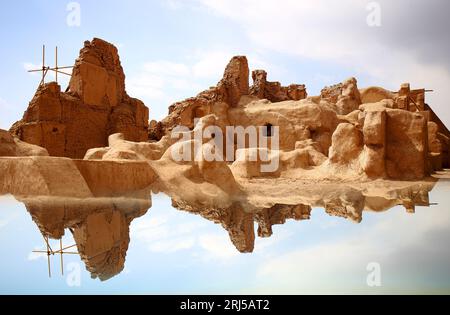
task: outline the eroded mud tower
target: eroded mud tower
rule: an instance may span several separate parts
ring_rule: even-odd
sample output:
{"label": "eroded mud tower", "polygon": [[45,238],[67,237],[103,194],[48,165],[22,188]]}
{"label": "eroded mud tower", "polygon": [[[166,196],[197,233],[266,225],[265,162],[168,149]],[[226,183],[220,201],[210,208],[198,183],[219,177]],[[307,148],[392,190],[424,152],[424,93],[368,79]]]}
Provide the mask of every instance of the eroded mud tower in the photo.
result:
{"label": "eroded mud tower", "polygon": [[86,152],[90,148],[107,145],[108,135],[118,132],[123,133],[128,141],[147,141],[149,111],[142,101],[128,96],[125,89],[125,76],[120,61],[117,49],[114,45],[95,37],[92,41],[86,41],[74,66],[69,86],[66,92],[62,92],[60,87],[55,81],[40,86],[30,103],[22,119],[13,125],[10,131],[20,139],[26,142],[40,146],[47,149],[50,155],[74,158],[83,158]]}

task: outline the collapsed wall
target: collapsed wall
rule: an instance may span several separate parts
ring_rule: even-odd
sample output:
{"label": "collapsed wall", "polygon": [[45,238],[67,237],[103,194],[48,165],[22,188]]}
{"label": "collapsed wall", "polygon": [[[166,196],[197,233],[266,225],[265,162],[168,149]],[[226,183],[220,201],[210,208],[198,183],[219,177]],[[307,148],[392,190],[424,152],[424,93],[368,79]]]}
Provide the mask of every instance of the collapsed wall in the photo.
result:
{"label": "collapsed wall", "polygon": [[139,100],[128,96],[125,89],[125,76],[120,61],[117,49],[114,45],[95,37],[92,41],[86,41],[74,66],[67,92],[62,92],[60,87],[55,81],[40,86],[30,103],[22,119],[14,124],[10,131],[23,141],[46,148],[50,155],[82,159],[88,149],[107,145],[107,139],[109,135],[118,132],[123,133],[128,140],[135,141],[146,141],[148,136],[148,108]]}

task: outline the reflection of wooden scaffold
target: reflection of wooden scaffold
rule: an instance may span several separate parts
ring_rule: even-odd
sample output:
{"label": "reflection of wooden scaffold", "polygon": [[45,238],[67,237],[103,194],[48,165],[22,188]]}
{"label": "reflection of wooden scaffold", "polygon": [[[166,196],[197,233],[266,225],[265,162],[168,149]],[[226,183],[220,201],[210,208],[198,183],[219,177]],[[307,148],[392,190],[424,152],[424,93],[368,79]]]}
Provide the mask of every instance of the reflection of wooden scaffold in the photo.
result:
{"label": "reflection of wooden scaffold", "polygon": [[62,237],[59,241],[60,248],[57,250],[53,250],[49,242],[49,238],[48,236],[43,234],[43,236],[46,246],[46,250],[34,250],[31,252],[36,253],[45,254],[47,255],[48,271],[49,277],[51,277],[51,269],[50,256],[52,255],[59,254],[60,258],[61,274],[64,275],[64,266],[63,255],[66,254],[80,254],[76,251],[65,251],[69,249],[77,246],[76,244],[64,247],[63,246],[62,241]]}
{"label": "reflection of wooden scaffold", "polygon": [[43,45],[42,52],[42,68],[38,69],[32,69],[27,71],[30,72],[42,72],[42,78],[40,82],[39,86],[43,85],[45,82],[45,78],[49,70],[55,72],[55,80],[57,84],[58,82],[58,73],[63,74],[69,76],[71,76],[71,74],[60,70],[63,69],[70,69],[74,67],[72,66],[58,66],[58,48],[56,45],[55,52],[55,65],[53,68],[45,65],[45,45]]}
{"label": "reflection of wooden scaffold", "polygon": [[[404,196],[402,199],[400,204],[403,205],[408,213],[415,213],[415,207],[418,206],[429,207],[438,205],[438,203],[432,202],[429,201],[429,196],[428,194],[429,190],[423,187],[425,185],[420,184],[418,187],[417,191],[411,190],[409,194],[408,195],[410,196]],[[422,192],[426,192],[426,195],[424,199],[421,195]]]}

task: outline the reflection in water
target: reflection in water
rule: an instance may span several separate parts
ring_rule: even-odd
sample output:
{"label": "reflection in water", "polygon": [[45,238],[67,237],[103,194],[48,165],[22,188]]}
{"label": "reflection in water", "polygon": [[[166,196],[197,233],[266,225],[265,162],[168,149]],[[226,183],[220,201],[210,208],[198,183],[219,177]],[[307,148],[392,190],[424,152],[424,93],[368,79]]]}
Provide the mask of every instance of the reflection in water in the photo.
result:
{"label": "reflection in water", "polygon": [[98,198],[84,199],[53,197],[41,197],[37,198],[16,198],[24,203],[43,236],[60,240],[66,231],[72,233],[80,255],[92,277],[106,280],[121,272],[124,267],[126,252],[130,241],[129,234],[129,227],[132,220],[145,214],[151,206],[151,199],[115,198]]}
{"label": "reflection in water", "polygon": [[[48,268],[48,273],[50,278],[51,276],[51,265],[50,260],[51,256],[58,255],[60,256],[60,260],[61,274],[64,275],[64,255],[73,254],[79,255],[78,254],[80,253],[72,250],[78,245],[74,244],[69,246],[63,246],[62,236],[59,240],[59,248],[54,250],[50,244],[50,241],[48,235],[43,234],[43,238],[45,242],[46,249],[44,250],[34,250],[31,252],[38,254],[46,254],[47,258]],[[69,229],[73,234],[73,230],[69,228]]]}
{"label": "reflection in water", "polygon": [[[289,219],[300,221],[310,219],[312,207],[321,207],[330,215],[346,218],[358,223],[362,220],[363,210],[381,212],[398,205],[403,205],[407,212],[414,213],[416,205],[421,206],[430,206],[428,194],[434,186],[435,180],[428,181],[396,183],[400,187],[385,186],[383,182],[376,183],[379,185],[364,185],[357,188],[350,186],[342,185],[338,187],[334,185],[320,185],[304,187],[298,191],[296,200],[303,201],[297,204],[288,204],[278,203],[276,199],[271,199],[268,207],[255,207],[254,203],[247,201],[233,203],[231,207],[221,208],[202,207],[197,204],[195,208],[183,201],[176,201],[172,198],[172,205],[176,208],[198,214],[206,219],[222,225],[224,229],[228,231],[231,240],[237,249],[243,253],[253,251],[255,238],[254,221],[258,224],[257,232],[259,237],[268,237],[272,235],[272,225],[283,224]],[[390,186],[395,182],[389,182]],[[177,194],[174,198],[180,198]]]}
{"label": "reflection in water", "polygon": [[[241,202],[235,201],[228,207],[215,207],[189,204],[178,195],[166,192],[172,199],[172,205],[180,210],[199,215],[208,220],[221,225],[228,233],[231,241],[239,252],[246,253],[253,251],[255,242],[255,222],[257,226],[257,236],[262,237],[271,237],[273,225],[283,224],[288,220],[309,220],[313,206],[323,208],[328,214],[345,218],[361,223],[363,211],[385,211],[397,205],[403,205],[407,212],[414,212],[415,205],[430,206],[428,194],[434,186],[435,180],[418,182],[390,182],[388,186],[379,183],[354,186],[348,185],[331,185],[305,186],[297,191],[296,204],[289,204],[284,200],[265,196],[264,203],[258,202],[258,194]],[[24,204],[43,236],[53,239],[61,239],[65,233],[71,233],[75,241],[77,250],[92,278],[98,278],[103,281],[107,280],[121,272],[124,268],[126,254],[130,240],[129,227],[134,219],[146,214],[151,205],[151,190],[144,190],[127,197],[103,198],[69,198],[45,196],[37,197],[16,196],[16,199]]]}

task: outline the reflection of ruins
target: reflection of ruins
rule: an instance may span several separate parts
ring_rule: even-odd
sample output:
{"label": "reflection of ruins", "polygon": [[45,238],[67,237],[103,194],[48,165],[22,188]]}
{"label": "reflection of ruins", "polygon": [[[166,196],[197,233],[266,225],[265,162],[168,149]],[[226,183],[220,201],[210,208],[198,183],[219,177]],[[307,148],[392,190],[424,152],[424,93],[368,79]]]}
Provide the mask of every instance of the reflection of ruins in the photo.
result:
{"label": "reflection of ruins", "polygon": [[[341,184],[321,184],[313,185],[285,183],[278,181],[276,190],[270,181],[247,183],[243,188],[245,193],[241,191],[240,197],[218,200],[215,204],[199,203],[192,199],[188,201],[176,190],[162,190],[172,198],[172,205],[180,210],[199,215],[206,219],[222,226],[228,233],[231,241],[239,252],[248,253],[254,251],[255,237],[271,237],[273,225],[280,225],[291,219],[299,221],[310,219],[313,208],[320,208],[330,215],[346,218],[356,222],[361,222],[364,211],[382,212],[401,204],[408,212],[415,212],[415,206],[430,206],[428,194],[433,188],[436,180],[432,178],[418,182],[381,181]],[[126,254],[130,240],[129,226],[132,220],[146,214],[151,205],[151,198],[147,189],[124,197],[96,197],[86,198],[38,196],[15,197],[23,203],[42,234],[52,239],[61,239],[69,230],[73,235],[77,247],[72,250],[78,251],[92,277],[106,280],[120,273],[124,268]],[[153,187],[154,192],[161,189]]]}
{"label": "reflection of ruins", "polygon": [[[266,237],[272,235],[272,225],[283,224],[287,219],[302,220],[310,218],[312,208],[321,208],[329,214],[360,222],[364,211],[383,211],[402,204],[408,212],[414,212],[416,205],[429,206],[428,194],[435,182],[427,177],[449,166],[450,131],[427,103],[425,89],[412,89],[406,82],[395,92],[376,86],[360,88],[355,77],[322,89],[320,95],[310,96],[303,84],[282,85],[278,82],[269,81],[265,71],[256,69],[251,72],[246,56],[236,56],[231,59],[217,85],[183,101],[172,104],[166,117],[160,121],[149,121],[149,108],[140,100],[130,97],[125,89],[125,77],[116,46],[100,39],[85,42],[75,63],[69,85],[65,92],[56,81],[40,85],[22,118],[7,131],[0,130],[0,193],[28,197],[19,199],[24,202],[43,234],[59,239],[67,228],[72,229],[78,250],[93,276],[104,280],[122,271],[129,240],[129,224],[134,218],[143,214],[150,206],[148,188],[167,194],[175,207],[201,216],[223,226],[239,252],[253,252],[255,236]],[[172,137],[172,130],[184,126],[180,139]],[[196,153],[185,159],[178,159],[174,153]],[[255,234],[255,222],[259,225]]]}
{"label": "reflection of ruins", "polygon": [[[330,215],[346,218],[358,223],[362,220],[364,211],[384,212],[398,205],[403,206],[408,213],[415,213],[415,206],[430,206],[428,193],[434,188],[435,180],[431,179],[419,182],[386,182],[382,181],[371,183],[340,185],[333,184],[307,185],[291,185],[290,190],[278,182],[277,193],[273,191],[275,186],[269,182],[254,184],[258,192],[255,191],[242,202],[237,201],[226,207],[206,205],[202,207],[198,202],[194,206],[175,193],[169,192],[172,198],[172,205],[176,208],[200,215],[206,219],[222,225],[224,229],[228,231],[231,241],[240,252],[252,252],[254,248],[255,234],[254,224],[258,224],[257,233],[258,237],[270,237],[272,233],[272,225],[284,224],[289,219],[300,221],[310,219],[311,212],[313,207],[322,208]],[[251,183],[245,190],[251,191]]]}
{"label": "reflection of ruins", "polygon": [[61,239],[64,234],[70,230],[73,235],[79,253],[92,277],[106,280],[121,272],[124,267],[126,252],[130,241],[129,234],[129,226],[132,220],[146,213],[151,205],[150,199],[115,198],[98,198],[84,199],[49,197],[41,197],[37,198],[19,198],[25,205],[42,234],[54,239]]}

